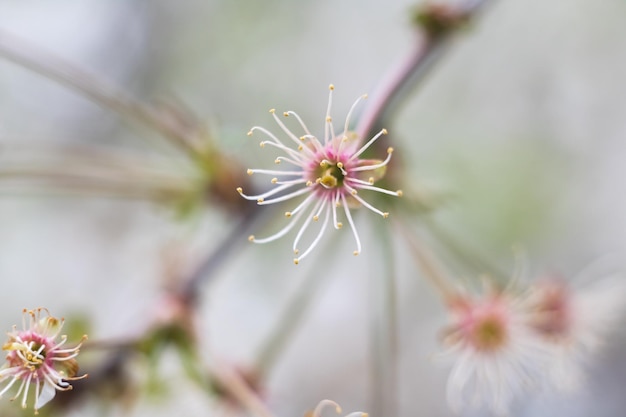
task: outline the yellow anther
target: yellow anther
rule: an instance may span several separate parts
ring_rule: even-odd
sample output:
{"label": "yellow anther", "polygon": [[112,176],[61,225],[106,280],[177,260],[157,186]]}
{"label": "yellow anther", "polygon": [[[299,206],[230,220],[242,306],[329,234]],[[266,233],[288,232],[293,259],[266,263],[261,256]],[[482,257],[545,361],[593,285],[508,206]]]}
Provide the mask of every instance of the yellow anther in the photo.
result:
{"label": "yellow anther", "polygon": [[283,115],[284,117],[288,117],[289,116],[288,112],[284,112]]}
{"label": "yellow anther", "polygon": [[305,184],[307,187],[312,185],[313,183],[313,182],[309,180],[309,182],[308,180]]}
{"label": "yellow anther", "polygon": [[397,190],[397,192],[396,192],[398,197],[402,197],[403,195],[403,191],[401,190]]}
{"label": "yellow anther", "polygon": [[331,123],[332,122],[332,118],[333,117],[327,116],[325,120],[327,123]]}
{"label": "yellow anther", "polygon": [[368,94],[363,94],[362,97],[363,99],[367,99],[368,98]]}
{"label": "yellow anther", "polygon": [[329,85],[329,90],[331,90],[331,91],[335,89],[335,86],[332,84]]}
{"label": "yellow anther", "polygon": [[324,168],[328,166],[328,161],[324,160],[322,160],[319,165],[320,165],[320,167]]}
{"label": "yellow anther", "polygon": [[317,178],[315,181],[316,184],[320,184],[322,180],[321,178]]}
{"label": "yellow anther", "polygon": [[264,202],[264,199],[263,198],[259,198],[258,197],[257,202],[260,203]]}
{"label": "yellow anther", "polygon": [[281,160],[277,158],[278,159],[275,159],[274,163],[276,164],[280,164],[281,162]]}
{"label": "yellow anther", "polygon": [[337,178],[332,175],[324,175],[321,179],[321,183],[327,187],[330,188],[336,187],[338,183]]}
{"label": "yellow anther", "polygon": [[276,184],[278,182],[278,178],[272,178],[271,181],[272,184]]}
{"label": "yellow anther", "polygon": [[263,141],[259,143],[259,146],[262,148],[264,148],[265,144],[265,142]]}
{"label": "yellow anther", "polygon": [[300,151],[304,150],[303,149],[303,146],[301,145],[299,145],[297,149]]}
{"label": "yellow anther", "polygon": [[340,169],[342,169],[344,166],[345,165],[341,162],[339,162],[335,165]]}
{"label": "yellow anther", "polygon": [[249,175],[253,175],[254,171],[251,169],[247,169],[247,174]]}
{"label": "yellow anther", "polygon": [[288,211],[284,213],[285,217],[290,218],[292,215],[292,213]]}
{"label": "yellow anther", "polygon": [[354,252],[353,250],[353,255],[356,256],[358,256],[360,252],[356,250]]}
{"label": "yellow anther", "polygon": [[306,137],[305,136],[301,136],[299,139],[304,142],[306,139]]}
{"label": "yellow anther", "polygon": [[294,254],[297,255],[299,254],[299,248],[298,250],[297,248],[293,250]]}
{"label": "yellow anther", "polygon": [[237,187],[236,190],[240,195],[241,193],[242,195],[243,191],[242,187]]}
{"label": "yellow anther", "polygon": [[247,136],[252,136],[253,135],[253,131],[251,130],[247,132]]}
{"label": "yellow anther", "polygon": [[275,112],[275,109],[273,108],[268,111],[272,114],[276,113]]}
{"label": "yellow anther", "polygon": [[387,150],[388,155],[389,154],[392,154],[394,150],[393,147],[389,147]]}
{"label": "yellow anther", "polygon": [[383,214],[383,218],[387,218],[389,217],[389,213],[388,212],[384,212]]}
{"label": "yellow anther", "polygon": [[375,180],[374,177],[370,177],[368,180],[369,184],[374,184]]}
{"label": "yellow anther", "polygon": [[353,195],[357,195],[357,190],[352,190],[351,193]]}
{"label": "yellow anther", "polygon": [[388,133],[388,132],[384,127],[382,130],[382,134],[385,135],[389,134]]}
{"label": "yellow anther", "polygon": [[250,235],[248,238],[248,239],[249,242],[253,242],[255,240],[255,236],[254,235]]}
{"label": "yellow anther", "polygon": [[313,216],[313,220],[317,222],[319,220],[319,216],[315,215]]}
{"label": "yellow anther", "polygon": [[340,229],[343,227],[343,224],[340,222],[337,223],[337,228]]}
{"label": "yellow anther", "polygon": [[298,258],[294,258],[293,262],[294,262],[295,265],[298,265],[299,264],[299,260]]}

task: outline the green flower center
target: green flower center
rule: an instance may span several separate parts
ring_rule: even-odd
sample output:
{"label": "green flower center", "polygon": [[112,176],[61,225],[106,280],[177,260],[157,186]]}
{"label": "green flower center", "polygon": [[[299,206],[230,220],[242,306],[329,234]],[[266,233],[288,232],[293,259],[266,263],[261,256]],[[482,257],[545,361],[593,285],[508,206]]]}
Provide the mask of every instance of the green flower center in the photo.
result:
{"label": "green flower center", "polygon": [[345,170],[343,170],[343,164],[340,162],[333,163],[324,159],[320,164],[320,166],[316,173],[317,177],[316,181],[328,188],[334,188],[343,186],[343,182],[345,177]]}

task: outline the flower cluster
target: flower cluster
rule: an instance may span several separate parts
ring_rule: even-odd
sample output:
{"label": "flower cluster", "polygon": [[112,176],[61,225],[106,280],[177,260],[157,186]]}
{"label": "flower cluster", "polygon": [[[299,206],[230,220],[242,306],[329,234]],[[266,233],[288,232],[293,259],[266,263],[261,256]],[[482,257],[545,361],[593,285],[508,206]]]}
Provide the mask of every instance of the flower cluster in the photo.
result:
{"label": "flower cluster", "polygon": [[558,390],[569,390],[578,386],[583,374],[583,366],[611,327],[616,324],[620,316],[626,288],[624,282],[610,280],[581,288],[575,288],[564,280],[550,277],[539,280],[524,290],[509,288],[502,290],[489,289],[480,295],[461,294],[449,303],[450,324],[446,330],[444,341],[448,348],[445,354],[456,357],[447,385],[448,402],[455,411],[466,405],[478,407],[485,405],[496,415],[505,415],[510,405],[519,394],[532,388],[554,388]]}
{"label": "flower cluster", "polygon": [[0,382],[8,381],[7,385],[0,391],[0,396],[5,395],[19,380],[19,387],[13,399],[22,397],[21,406],[26,409],[31,385],[34,385],[35,395],[34,409],[36,415],[39,409],[54,397],[57,390],[64,391],[73,389],[68,381],[82,379],[88,375],[77,376],[78,370],[78,365],[75,359],[86,336],[85,335],[79,344],[71,348],[62,348],[68,338],[64,335],[59,337],[64,321],[51,316],[47,309],[39,308],[35,310],[23,310],[23,329],[18,331],[15,325],[12,331],[8,333],[9,340],[1,348],[7,352],[5,365],[0,370]]}
{"label": "flower cluster", "polygon": [[[284,124],[273,109],[270,112],[281,129],[295,145],[295,149],[287,146],[272,133],[263,127],[253,127],[248,134],[252,135],[256,130],[263,133],[270,138],[260,143],[262,147],[269,146],[275,147],[286,154],[275,159],[275,164],[288,163],[297,169],[291,170],[248,169],[248,174],[263,174],[272,176],[271,183],[277,186],[271,190],[257,195],[245,195],[242,188],[236,189],[245,199],[257,201],[259,205],[279,203],[299,196],[308,195],[294,208],[284,214],[291,221],[278,232],[268,237],[260,239],[250,235],[249,240],[256,243],[265,243],[273,241],[287,234],[304,215],[304,220],[293,242],[293,250],[297,257],[293,260],[296,264],[310,253],[322,239],[324,233],[331,221],[335,229],[341,229],[343,224],[339,219],[338,209],[343,207],[343,212],[356,241],[355,256],[361,252],[361,243],[350,211],[351,207],[364,206],[375,213],[385,218],[389,215],[369,203],[360,196],[360,190],[372,191],[400,197],[403,191],[392,191],[374,186],[375,181],[382,177],[393,152],[392,148],[387,148],[387,157],[383,160],[371,160],[361,158],[362,154],[377,140],[388,133],[384,128],[364,144],[360,136],[349,129],[351,116],[358,103],[367,96],[358,97],[348,113],[341,134],[335,134],[330,114],[334,87],[331,84],[325,121],[324,136],[323,140],[312,134],[299,116],[293,111],[284,112],[283,117],[294,116],[303,131],[303,135],[296,135]],[[312,222],[322,219],[322,226],[310,245],[301,253],[299,248],[302,237]]]}

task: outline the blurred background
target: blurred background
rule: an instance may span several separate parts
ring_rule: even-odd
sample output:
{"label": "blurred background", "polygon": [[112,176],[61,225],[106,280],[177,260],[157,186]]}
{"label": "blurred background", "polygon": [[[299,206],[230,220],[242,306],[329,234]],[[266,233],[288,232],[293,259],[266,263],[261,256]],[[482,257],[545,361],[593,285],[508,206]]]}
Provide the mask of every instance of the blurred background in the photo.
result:
{"label": "blurred background", "polygon": [[[555,270],[569,278],[602,258],[598,277],[622,269],[626,256],[626,163],[626,33],[626,1],[514,0],[496,2],[460,33],[442,61],[408,97],[388,127],[404,165],[403,186],[422,187],[451,197],[434,215],[456,237],[507,270],[513,270],[512,244],[524,247],[528,277]],[[35,47],[34,56],[43,50],[93,74],[141,101],[180,103],[206,125],[222,151],[245,167],[265,167],[273,158],[245,134],[254,124],[277,131],[267,109],[296,110],[312,130],[322,131],[329,82],[336,86],[333,115],[341,121],[356,96],[372,91],[409,52],[416,39],[410,15],[417,2],[357,0],[180,1],[142,0],[107,2],[92,0],[20,1],[0,0],[0,29]],[[54,315],[87,319],[91,340],[131,337],[149,326],[159,299],[174,275],[192,271],[204,254],[220,246],[237,220],[219,205],[209,204],[184,217],[168,206],[137,198],[124,198],[24,187],[0,176],[0,277],[3,287],[0,322],[5,329],[20,321],[21,308],[48,307]],[[301,416],[323,398],[335,399],[347,411],[368,409],[377,386],[371,329],[376,318],[376,291],[367,272],[373,268],[366,254],[383,252],[374,227],[367,227],[369,214],[356,216],[364,237],[364,257],[352,258],[352,241],[343,235],[332,253],[294,267],[287,239],[260,246],[243,243],[202,289],[198,317],[200,345],[236,366],[251,366],[297,290],[310,276],[323,278],[308,309],[267,376],[262,393],[277,416]],[[152,131],[132,123],[57,82],[0,57],[0,164],[16,155],[46,154],[47,149],[89,145],[121,155],[138,165],[149,162],[180,172],[176,152]],[[400,235],[390,250],[396,254],[398,339],[397,402],[391,416],[451,416],[444,390],[449,367],[436,359],[445,313],[433,289],[420,277]],[[586,389],[579,395],[546,394],[517,405],[514,416],[623,416],[626,377],[626,336],[617,328],[600,356],[596,358]],[[141,364],[137,364],[134,401],[99,401],[93,396],[61,415],[147,415],[228,414],[228,408],[187,381],[175,355],[166,355],[159,367],[166,395],[152,396],[144,386]],[[3,399],[2,415],[20,408]],[[270,234],[278,225],[271,221],[258,235]],[[420,227],[419,214],[409,221]]]}

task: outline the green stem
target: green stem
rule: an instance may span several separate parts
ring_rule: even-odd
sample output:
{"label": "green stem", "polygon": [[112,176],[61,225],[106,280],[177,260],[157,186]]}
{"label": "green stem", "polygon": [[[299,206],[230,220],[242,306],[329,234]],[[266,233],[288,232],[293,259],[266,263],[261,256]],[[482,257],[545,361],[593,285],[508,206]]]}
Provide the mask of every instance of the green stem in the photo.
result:
{"label": "green stem", "polygon": [[[282,352],[302,321],[306,313],[309,309],[321,285],[327,281],[333,274],[327,273],[321,273],[314,263],[315,259],[310,259],[310,268],[300,287],[289,301],[284,311],[275,327],[267,339],[266,343],[259,350],[256,362],[256,370],[261,376],[268,375]],[[329,244],[325,246],[324,250],[315,257],[322,257],[325,264],[331,264],[335,253],[334,246]]]}
{"label": "green stem", "polygon": [[371,257],[370,276],[370,300],[369,306],[371,328],[370,333],[370,343],[372,367],[370,403],[372,415],[395,415],[395,409],[397,402],[398,339],[397,296],[397,281],[394,261],[393,240],[388,225],[378,221],[376,235],[380,241],[382,260],[378,257]]}

